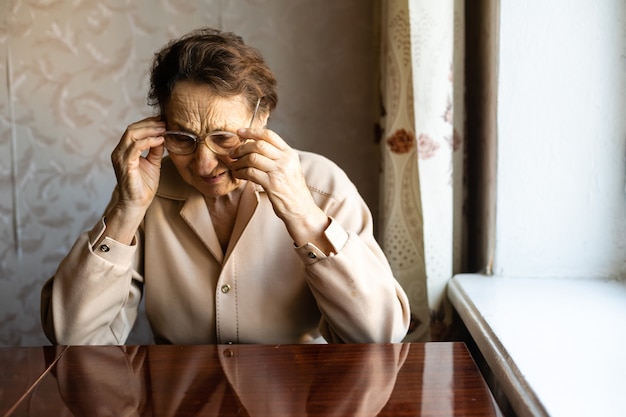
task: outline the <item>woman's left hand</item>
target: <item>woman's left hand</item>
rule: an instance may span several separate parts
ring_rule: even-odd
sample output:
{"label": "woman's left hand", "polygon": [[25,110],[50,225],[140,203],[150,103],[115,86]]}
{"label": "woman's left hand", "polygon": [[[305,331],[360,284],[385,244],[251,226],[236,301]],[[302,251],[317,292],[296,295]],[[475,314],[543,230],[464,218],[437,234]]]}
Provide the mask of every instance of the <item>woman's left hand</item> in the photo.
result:
{"label": "woman's left hand", "polygon": [[237,134],[243,138],[249,139],[229,155],[235,160],[230,166],[234,177],[251,181],[262,186],[266,192],[278,217],[282,219],[295,242],[299,245],[316,240],[315,236],[321,235],[328,225],[329,220],[325,213],[316,205],[305,181],[300,164],[298,153],[285,142],[281,137],[269,129],[240,129]]}

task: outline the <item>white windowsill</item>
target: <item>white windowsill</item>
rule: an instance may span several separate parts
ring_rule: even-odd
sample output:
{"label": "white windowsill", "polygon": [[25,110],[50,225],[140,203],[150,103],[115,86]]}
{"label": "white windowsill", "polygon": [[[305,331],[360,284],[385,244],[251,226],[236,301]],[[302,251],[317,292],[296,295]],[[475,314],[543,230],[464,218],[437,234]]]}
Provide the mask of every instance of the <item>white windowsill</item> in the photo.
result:
{"label": "white windowsill", "polygon": [[562,279],[493,277],[476,274],[464,274],[453,277],[448,286],[448,295],[518,416],[625,416],[626,408],[626,283],[596,279]]}

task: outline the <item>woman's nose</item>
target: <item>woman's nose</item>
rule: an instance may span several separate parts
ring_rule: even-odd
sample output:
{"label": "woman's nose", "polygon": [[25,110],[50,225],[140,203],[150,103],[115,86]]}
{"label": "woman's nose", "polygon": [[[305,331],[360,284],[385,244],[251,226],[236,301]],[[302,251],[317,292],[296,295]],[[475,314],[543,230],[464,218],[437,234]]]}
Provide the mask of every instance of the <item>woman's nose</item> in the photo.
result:
{"label": "woman's nose", "polygon": [[207,146],[203,143],[199,143],[194,153],[194,159],[196,163],[197,167],[199,171],[207,173],[211,171],[218,165],[219,161],[218,156]]}

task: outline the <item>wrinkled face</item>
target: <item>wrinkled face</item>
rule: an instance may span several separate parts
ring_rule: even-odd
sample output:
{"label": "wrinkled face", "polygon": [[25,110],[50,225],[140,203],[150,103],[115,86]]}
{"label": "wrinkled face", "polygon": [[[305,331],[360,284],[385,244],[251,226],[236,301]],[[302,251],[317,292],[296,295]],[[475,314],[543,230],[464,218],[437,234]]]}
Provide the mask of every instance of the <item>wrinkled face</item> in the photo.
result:
{"label": "wrinkled face", "polygon": [[[240,185],[240,180],[233,177],[229,167],[230,158],[226,155],[217,155],[205,145],[204,138],[209,132],[218,131],[226,131],[236,133],[237,129],[249,127],[252,112],[248,107],[243,96],[224,98],[215,95],[210,87],[186,82],[180,82],[175,85],[169,102],[165,109],[165,115],[167,123],[167,129],[191,133],[199,137],[201,142],[197,146],[195,152],[189,155],[178,155],[170,153],[170,157],[184,181],[191,185],[208,198],[216,198],[228,194]],[[258,125],[256,120],[254,126]]]}

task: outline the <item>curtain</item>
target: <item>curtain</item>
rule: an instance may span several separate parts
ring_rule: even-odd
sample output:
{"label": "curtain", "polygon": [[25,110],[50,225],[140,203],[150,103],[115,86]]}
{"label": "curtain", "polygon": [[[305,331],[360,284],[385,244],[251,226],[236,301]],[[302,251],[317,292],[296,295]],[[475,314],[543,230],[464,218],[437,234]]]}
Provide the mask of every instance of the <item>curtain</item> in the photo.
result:
{"label": "curtain", "polygon": [[463,0],[444,0],[436,2],[425,0],[390,0],[382,2],[381,41],[382,138],[381,221],[381,242],[397,278],[409,296],[412,313],[412,322],[406,341],[442,340],[451,322],[451,309],[445,298],[446,282],[461,268],[463,228],[463,135],[464,129],[463,106],[463,74]]}

